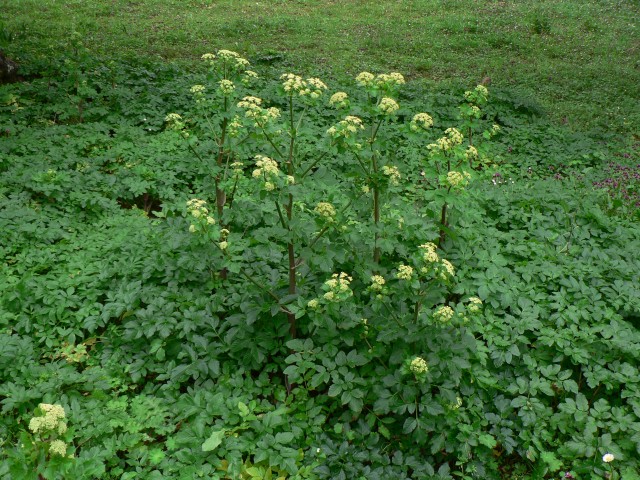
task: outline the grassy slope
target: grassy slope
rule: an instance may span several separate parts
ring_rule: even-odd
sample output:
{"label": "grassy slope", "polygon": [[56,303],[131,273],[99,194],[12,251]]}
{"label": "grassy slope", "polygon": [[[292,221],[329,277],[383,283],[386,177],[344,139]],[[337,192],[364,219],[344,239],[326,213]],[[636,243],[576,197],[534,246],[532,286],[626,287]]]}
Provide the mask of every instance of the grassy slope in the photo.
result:
{"label": "grassy slope", "polygon": [[277,53],[284,57],[283,68],[336,77],[355,74],[364,69],[376,71],[399,70],[414,79],[418,78],[444,86],[454,81],[470,86],[489,75],[494,87],[509,88],[539,101],[558,120],[577,128],[598,127],[626,132],[636,132],[640,123],[640,21],[640,3],[609,0],[521,0],[517,1],[469,0],[404,0],[400,1],[338,0],[218,0],[0,0],[5,33],[17,37],[7,50],[15,52],[37,50],[66,37],[74,29],[86,34],[88,45],[98,53],[158,57],[189,62],[205,52],[221,48],[239,50],[254,60]]}

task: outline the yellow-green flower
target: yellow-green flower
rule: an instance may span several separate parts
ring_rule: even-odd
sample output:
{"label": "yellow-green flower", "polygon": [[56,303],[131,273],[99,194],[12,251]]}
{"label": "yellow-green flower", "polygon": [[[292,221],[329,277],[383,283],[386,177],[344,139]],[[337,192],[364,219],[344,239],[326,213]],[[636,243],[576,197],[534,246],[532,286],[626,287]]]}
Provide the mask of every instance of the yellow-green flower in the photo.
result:
{"label": "yellow-green flower", "polygon": [[375,78],[375,76],[369,72],[362,72],[356,77],[356,81],[359,86],[365,87],[369,87],[373,86],[373,82]]}
{"label": "yellow-green flower", "polygon": [[58,455],[64,457],[66,454],[67,446],[65,442],[57,439],[52,441],[51,442],[49,446],[49,453],[54,455]]}
{"label": "yellow-green flower", "polygon": [[378,108],[380,111],[386,115],[390,115],[396,112],[399,108],[399,106],[395,100],[391,98],[387,97],[383,97],[380,101]]}
{"label": "yellow-green flower", "polygon": [[327,134],[336,139],[341,137],[346,138],[354,136],[359,130],[363,130],[364,126],[361,119],[355,116],[346,116],[344,120],[339,121],[336,125],[332,127],[327,130]]}
{"label": "yellow-green flower", "polygon": [[410,129],[414,132],[425,131],[429,129],[433,124],[433,119],[429,114],[425,113],[417,113],[413,118],[410,124]]}
{"label": "yellow-green flower", "polygon": [[229,96],[230,95],[234,92],[235,88],[235,86],[232,81],[224,79],[219,82],[218,86],[218,90],[225,96]]}
{"label": "yellow-green flower", "polygon": [[467,304],[466,308],[469,313],[475,313],[479,312],[483,304],[480,298],[476,297],[470,297],[468,300],[469,303]]}
{"label": "yellow-green flower", "polygon": [[344,92],[336,92],[330,97],[329,104],[337,108],[346,108],[349,106],[348,95]]}
{"label": "yellow-green flower", "polygon": [[450,321],[454,316],[454,312],[452,308],[448,306],[441,306],[435,311],[433,315],[434,319],[442,323],[446,323]]}
{"label": "yellow-green flower", "polygon": [[333,221],[336,214],[336,210],[332,204],[328,202],[319,202],[313,210],[328,221]]}
{"label": "yellow-green flower", "polygon": [[385,284],[385,278],[379,275],[373,275],[371,278],[371,290],[374,290],[379,291],[383,289]]}
{"label": "yellow-green flower", "polygon": [[400,171],[397,167],[393,166],[388,166],[386,165],[382,167],[382,172],[385,176],[389,177],[389,181],[391,185],[397,186],[401,177]]}
{"label": "yellow-green flower", "polygon": [[414,358],[411,362],[409,367],[412,373],[419,376],[428,373],[428,364],[423,358],[418,356]]}
{"label": "yellow-green flower", "polygon": [[447,135],[450,141],[453,146],[459,145],[463,142],[463,138],[464,138],[461,132],[455,128],[452,127],[445,130],[445,135]]}
{"label": "yellow-green flower", "polygon": [[396,278],[402,280],[411,280],[414,271],[412,267],[407,265],[401,264],[400,264],[397,269]]}

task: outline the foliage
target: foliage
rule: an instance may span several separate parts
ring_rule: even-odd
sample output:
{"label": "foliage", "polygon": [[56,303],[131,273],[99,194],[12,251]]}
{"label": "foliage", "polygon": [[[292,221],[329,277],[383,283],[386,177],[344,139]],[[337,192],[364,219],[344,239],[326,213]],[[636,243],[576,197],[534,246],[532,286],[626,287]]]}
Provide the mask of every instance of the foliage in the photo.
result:
{"label": "foliage", "polygon": [[[169,66],[99,62],[82,53],[79,37],[69,55],[38,67],[43,78],[0,88],[0,119],[4,132],[0,149],[0,246],[4,260],[0,277],[0,444],[0,475],[34,479],[18,468],[35,448],[42,478],[370,478],[603,478],[610,468],[623,478],[634,478],[640,468],[638,349],[640,230],[634,220],[602,207],[603,195],[592,188],[589,175],[614,146],[600,144],[602,138],[569,132],[542,122],[533,107],[503,91],[435,92],[426,97],[407,85],[399,74],[363,75],[335,90],[319,80],[287,74],[275,82],[253,77],[239,55],[219,50],[193,75]],[[64,434],[74,459],[47,458],[49,435],[33,448],[28,424],[39,404],[63,406],[70,425]],[[548,150],[563,173],[549,176]]]}

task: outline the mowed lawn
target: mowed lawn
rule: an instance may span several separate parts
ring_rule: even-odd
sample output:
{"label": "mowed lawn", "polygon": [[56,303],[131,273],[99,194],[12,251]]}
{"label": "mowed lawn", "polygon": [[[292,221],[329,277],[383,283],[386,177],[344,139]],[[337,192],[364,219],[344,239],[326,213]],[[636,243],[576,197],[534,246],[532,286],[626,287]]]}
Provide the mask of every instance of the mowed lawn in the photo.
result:
{"label": "mowed lawn", "polygon": [[238,50],[255,62],[334,79],[354,75],[363,70],[379,71],[398,70],[413,80],[422,80],[427,87],[471,86],[489,76],[493,88],[504,88],[542,105],[555,121],[579,129],[593,128],[630,134],[637,133],[640,122],[640,3],[636,1],[592,0],[408,0],[380,1],[358,0],[72,0],[0,0],[0,27],[6,50],[19,57],[37,53],[51,55],[74,30],[84,34],[86,43],[97,54],[121,57],[145,57],[190,64],[205,52],[223,48]]}

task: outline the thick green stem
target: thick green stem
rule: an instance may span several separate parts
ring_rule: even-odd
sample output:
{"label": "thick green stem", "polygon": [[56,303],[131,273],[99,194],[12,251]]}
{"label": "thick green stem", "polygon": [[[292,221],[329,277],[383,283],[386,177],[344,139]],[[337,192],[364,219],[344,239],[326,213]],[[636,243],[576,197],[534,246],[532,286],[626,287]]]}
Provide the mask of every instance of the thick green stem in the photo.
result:
{"label": "thick green stem", "polygon": [[448,207],[447,202],[444,202],[441,209],[441,217],[440,224],[441,224],[439,232],[438,247],[442,248],[443,245],[446,239],[445,227],[447,226],[446,222],[447,208]]}
{"label": "thick green stem", "polygon": [[[380,191],[378,182],[377,179],[373,182],[373,198],[374,202],[373,206],[374,212],[374,226],[375,230],[374,237],[374,251],[373,260],[375,264],[379,264],[380,260],[380,248],[378,244],[379,238],[380,209]],[[378,172],[377,159],[375,153],[372,158],[372,168],[375,176]]]}
{"label": "thick green stem", "polygon": [[[222,221],[222,217],[224,210],[224,206],[226,202],[226,193],[220,187],[221,174],[217,173],[215,178],[216,204],[218,219],[221,225],[223,225]],[[221,129],[221,135],[218,146],[218,151],[216,161],[218,168],[222,168],[224,153],[225,153],[224,146],[226,139],[226,133],[228,121],[226,115],[222,122]],[[225,96],[224,101],[224,112],[227,113],[228,107],[228,97]]]}
{"label": "thick green stem", "polygon": [[[287,216],[289,233],[289,240],[287,248],[288,252],[289,276],[289,289],[288,291],[290,295],[295,295],[297,290],[296,279],[296,263],[294,239],[291,230],[291,226],[293,214],[293,194],[289,193],[288,198],[288,203],[285,208]],[[294,124],[293,107],[293,99],[290,95],[290,103],[289,107],[290,117],[291,138],[287,163],[287,171],[289,176],[294,176],[294,165],[293,161],[296,135],[297,130]],[[290,312],[287,315],[289,323],[289,330],[291,338],[295,339],[297,334],[296,327],[296,319],[294,314]]]}

